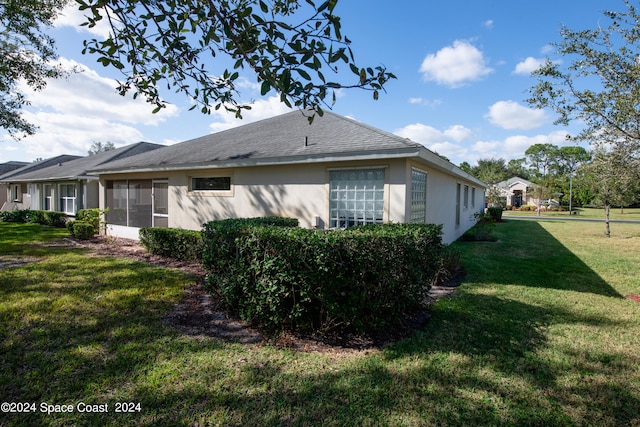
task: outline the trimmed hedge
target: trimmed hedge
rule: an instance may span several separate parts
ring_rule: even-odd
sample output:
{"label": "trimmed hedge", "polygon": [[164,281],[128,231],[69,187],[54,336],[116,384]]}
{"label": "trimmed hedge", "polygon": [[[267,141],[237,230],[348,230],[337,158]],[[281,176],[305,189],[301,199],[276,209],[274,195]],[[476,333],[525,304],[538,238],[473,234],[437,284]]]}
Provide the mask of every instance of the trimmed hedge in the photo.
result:
{"label": "trimmed hedge", "polygon": [[65,227],[68,217],[65,213],[60,212],[37,210],[31,210],[28,209],[24,210],[10,211],[0,212],[0,221],[5,222],[30,223],[36,223],[56,227]]}
{"label": "trimmed hedge", "polygon": [[207,283],[219,293],[226,305],[243,319],[273,331],[283,329],[312,331],[338,329],[362,332],[375,328],[400,324],[405,317],[421,309],[432,281],[441,265],[440,259],[442,255],[441,226],[418,224],[394,224],[361,226],[343,230],[320,231],[292,227],[255,225],[235,220],[225,220],[206,223],[203,234],[205,247],[204,266],[208,272]]}
{"label": "trimmed hedge", "polygon": [[172,258],[184,261],[194,261],[201,262],[203,247],[202,235],[200,231],[195,231],[179,229],[161,228],[141,228],[139,233],[140,243],[144,246],[148,253]]}

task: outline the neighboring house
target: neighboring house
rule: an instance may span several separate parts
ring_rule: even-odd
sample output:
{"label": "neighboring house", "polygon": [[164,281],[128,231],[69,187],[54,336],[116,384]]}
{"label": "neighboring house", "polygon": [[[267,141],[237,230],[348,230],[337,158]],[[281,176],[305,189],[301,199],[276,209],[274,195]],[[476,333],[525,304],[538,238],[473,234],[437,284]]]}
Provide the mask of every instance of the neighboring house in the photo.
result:
{"label": "neighboring house", "polygon": [[0,182],[9,187],[9,200],[2,210],[15,210],[26,209],[59,211],[74,216],[79,209],[88,208],[95,208],[99,207],[98,194],[98,176],[87,172],[105,163],[121,159],[160,148],[162,145],[141,142],[116,149],[86,157],[72,156],[60,156],[23,167],[0,177]]}
{"label": "neighboring house", "polygon": [[506,198],[506,204],[515,208],[518,208],[524,205],[538,205],[538,199],[534,194],[536,184],[519,177],[513,177],[507,180],[497,183],[495,186],[500,189],[502,196]]}
{"label": "neighboring house", "polygon": [[5,211],[29,209],[30,203],[28,183],[17,180],[12,180],[13,177],[35,172],[39,170],[51,167],[55,165],[60,165],[72,160],[80,159],[82,156],[64,155],[60,155],[51,158],[31,163],[7,173],[0,175],[0,184],[6,192],[7,201],[2,206],[0,210]]}
{"label": "neighboring house", "polygon": [[281,216],[298,218],[302,227],[324,229],[338,228],[367,223],[400,222],[421,222],[443,224],[445,243],[453,242],[475,223],[474,213],[484,209],[486,185],[417,143],[329,112],[316,117],[311,125],[301,111],[290,113],[205,136],[135,156],[101,165],[92,172],[100,176],[100,208],[110,208],[106,217],[108,234],[137,239],[139,227],[167,227],[199,230],[206,221],[232,217]]}
{"label": "neighboring house", "polygon": [[[28,162],[24,162],[10,161],[12,162],[0,163],[0,177],[9,173],[10,172],[28,165]],[[0,183],[0,212],[7,201],[9,197],[9,187],[5,184]]]}

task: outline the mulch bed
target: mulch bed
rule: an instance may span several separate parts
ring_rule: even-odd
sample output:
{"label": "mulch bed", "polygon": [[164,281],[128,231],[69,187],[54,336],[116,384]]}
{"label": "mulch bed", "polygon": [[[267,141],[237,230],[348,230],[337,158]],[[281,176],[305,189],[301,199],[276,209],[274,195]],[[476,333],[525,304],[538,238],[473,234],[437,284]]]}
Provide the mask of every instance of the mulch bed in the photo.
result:
{"label": "mulch bed", "polygon": [[[207,292],[204,285],[204,278],[206,273],[201,264],[180,261],[146,253],[145,249],[136,241],[127,239],[101,236],[87,241],[82,241],[68,238],[51,244],[51,246],[65,246],[86,248],[98,255],[126,257],[155,266],[182,270],[196,277],[196,284],[187,286],[181,300],[167,316],[165,320],[183,334],[249,344],[268,344],[283,348],[309,352],[340,353],[358,352],[381,347],[413,335],[416,331],[425,327],[431,317],[430,313],[426,311],[407,319],[402,327],[375,331],[366,335],[325,335],[305,336],[286,333],[273,337],[267,337],[240,320],[235,319],[226,312],[216,297]],[[428,298],[428,305],[431,305],[440,298],[455,295],[455,288],[460,282],[465,273],[461,272],[446,285],[431,287]]]}

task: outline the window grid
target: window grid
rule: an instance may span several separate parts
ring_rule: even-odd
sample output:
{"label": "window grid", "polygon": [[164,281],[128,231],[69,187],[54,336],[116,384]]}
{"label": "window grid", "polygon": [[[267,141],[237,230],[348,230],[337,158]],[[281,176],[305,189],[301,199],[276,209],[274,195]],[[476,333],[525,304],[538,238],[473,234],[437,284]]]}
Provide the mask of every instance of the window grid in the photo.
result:
{"label": "window grid", "polygon": [[61,184],[59,189],[60,193],[60,210],[65,213],[74,215],[76,212],[76,188],[75,184]]}
{"label": "window grid", "polygon": [[340,228],[373,223],[382,223],[384,216],[384,169],[365,169],[361,170],[352,170],[330,171],[330,228]]}
{"label": "window grid", "polygon": [[410,215],[410,222],[426,223],[426,187],[427,173],[413,169],[412,172],[411,198]]}

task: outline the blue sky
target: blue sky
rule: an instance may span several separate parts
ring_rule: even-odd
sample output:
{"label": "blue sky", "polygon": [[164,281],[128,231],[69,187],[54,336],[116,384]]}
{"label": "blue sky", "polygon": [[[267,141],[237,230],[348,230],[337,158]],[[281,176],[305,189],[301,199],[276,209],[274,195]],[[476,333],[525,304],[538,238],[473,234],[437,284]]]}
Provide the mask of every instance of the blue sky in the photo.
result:
{"label": "blue sky", "polygon": [[[474,166],[478,159],[501,158],[507,160],[523,157],[525,149],[536,143],[569,144],[564,140],[567,133],[576,134],[579,128],[553,126],[553,112],[532,110],[525,102],[527,91],[536,82],[528,73],[547,56],[558,61],[548,43],[560,41],[559,30],[563,24],[574,30],[595,28],[599,24],[607,25],[602,9],[624,10],[623,0],[542,0],[527,2],[510,0],[414,1],[341,0],[335,11],[342,19],[343,34],[350,38],[357,63],[362,66],[384,65],[398,77],[375,102],[369,92],[354,90],[340,91],[333,111],[423,144],[459,165],[463,160]],[[63,154],[85,155],[92,143],[110,141],[119,146],[141,141],[172,144],[289,111],[272,92],[261,98],[255,77],[246,70],[241,83],[241,100],[255,103],[242,122],[223,114],[204,115],[197,110],[189,111],[190,101],[183,96],[168,92],[162,93],[172,105],[158,114],[152,114],[153,105],[116,94],[117,71],[105,68],[96,62],[97,57],[81,53],[83,40],[98,37],[77,26],[82,19],[77,11],[68,8],[50,33],[56,38],[61,64],[83,70],[67,79],[53,81],[41,92],[26,91],[32,104],[25,112],[26,118],[41,127],[37,134],[16,142],[0,130],[0,163],[12,160],[27,161]]]}

